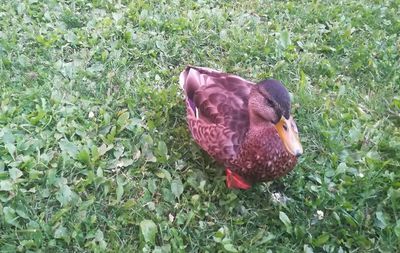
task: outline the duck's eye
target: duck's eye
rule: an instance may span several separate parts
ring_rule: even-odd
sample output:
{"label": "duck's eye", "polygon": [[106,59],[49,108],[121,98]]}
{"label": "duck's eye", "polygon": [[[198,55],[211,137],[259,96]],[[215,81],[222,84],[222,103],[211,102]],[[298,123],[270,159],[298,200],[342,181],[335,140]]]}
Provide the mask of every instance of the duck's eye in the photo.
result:
{"label": "duck's eye", "polygon": [[269,106],[273,107],[274,105],[273,101],[271,99],[267,98],[266,97],[266,101]]}
{"label": "duck's eye", "polygon": [[291,126],[295,133],[298,134],[298,130],[296,125],[293,123],[292,122]]}
{"label": "duck's eye", "polygon": [[285,122],[283,125],[284,130],[287,131],[288,129],[287,124]]}

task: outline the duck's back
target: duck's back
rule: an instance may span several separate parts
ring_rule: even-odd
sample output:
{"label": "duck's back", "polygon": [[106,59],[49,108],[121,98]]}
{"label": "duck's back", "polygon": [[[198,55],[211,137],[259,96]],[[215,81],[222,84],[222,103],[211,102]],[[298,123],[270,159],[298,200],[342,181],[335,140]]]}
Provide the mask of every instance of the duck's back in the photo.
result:
{"label": "duck's back", "polygon": [[196,142],[207,152],[216,159],[228,165],[231,160],[235,158],[239,147],[249,127],[248,103],[248,99],[253,83],[234,75],[227,74],[206,68],[188,66],[180,75],[180,83],[186,94],[187,112],[189,127]]}

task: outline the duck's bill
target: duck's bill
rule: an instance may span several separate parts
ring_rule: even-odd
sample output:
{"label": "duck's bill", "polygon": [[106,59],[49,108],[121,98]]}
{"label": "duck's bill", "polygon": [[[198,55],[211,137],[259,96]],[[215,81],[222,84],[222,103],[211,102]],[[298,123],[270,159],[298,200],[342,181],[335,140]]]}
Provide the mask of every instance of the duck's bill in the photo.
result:
{"label": "duck's bill", "polygon": [[282,141],[288,152],[297,157],[301,155],[303,153],[303,149],[299,139],[297,127],[295,122],[292,116],[290,116],[288,120],[286,118],[282,116],[280,120],[275,126],[280,137]]}

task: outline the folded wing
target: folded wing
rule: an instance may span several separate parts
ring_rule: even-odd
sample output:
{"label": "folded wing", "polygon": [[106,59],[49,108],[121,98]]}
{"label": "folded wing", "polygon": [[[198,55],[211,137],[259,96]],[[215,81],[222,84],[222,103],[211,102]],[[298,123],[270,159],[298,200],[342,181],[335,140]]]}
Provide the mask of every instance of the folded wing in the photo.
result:
{"label": "folded wing", "polygon": [[193,136],[199,145],[217,160],[231,160],[236,154],[237,150],[247,131],[249,126],[248,103],[248,99],[251,87],[253,83],[237,76],[224,73],[207,68],[189,66],[180,74],[180,84],[185,91],[187,106],[187,111],[189,126]]}

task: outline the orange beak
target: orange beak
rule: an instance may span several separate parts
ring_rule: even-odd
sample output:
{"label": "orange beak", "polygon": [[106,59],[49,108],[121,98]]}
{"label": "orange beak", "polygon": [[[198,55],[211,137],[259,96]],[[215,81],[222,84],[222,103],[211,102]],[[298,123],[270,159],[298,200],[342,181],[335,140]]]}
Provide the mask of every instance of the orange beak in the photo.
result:
{"label": "orange beak", "polygon": [[298,157],[303,153],[303,149],[299,139],[297,127],[295,122],[292,116],[290,116],[288,120],[286,118],[282,116],[280,120],[275,126],[280,137],[282,141],[288,152],[297,157]]}

